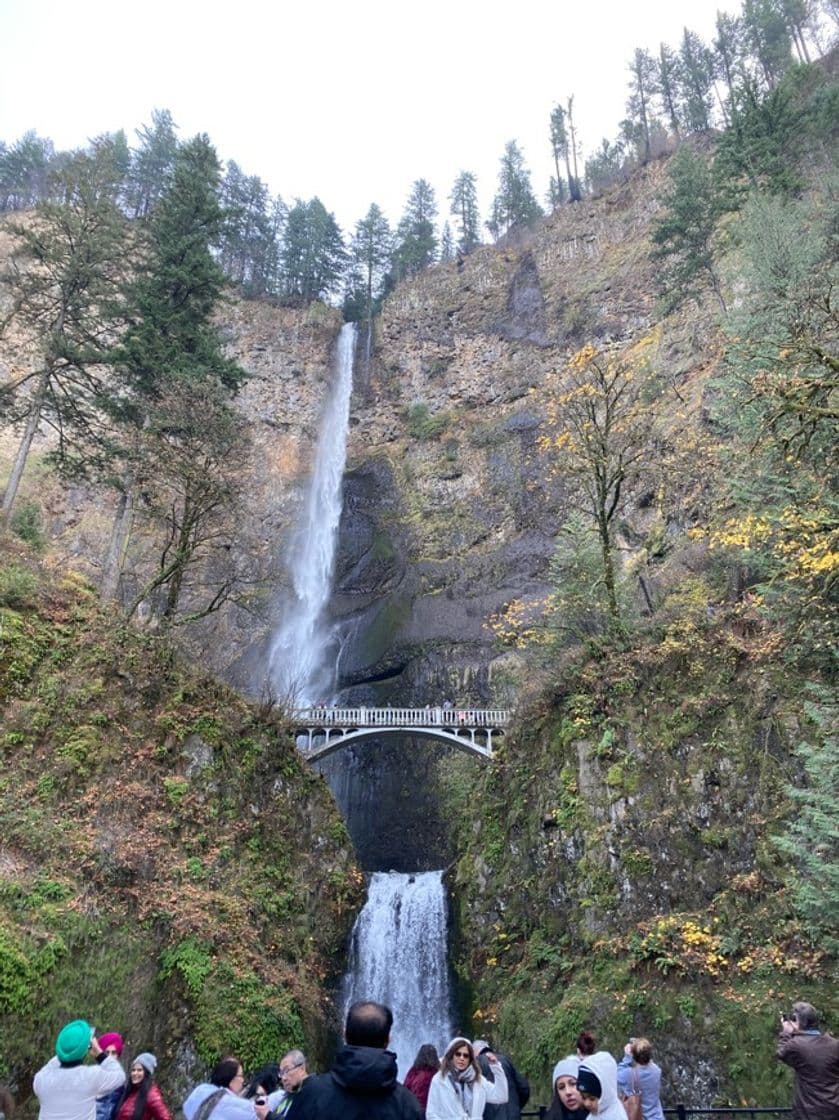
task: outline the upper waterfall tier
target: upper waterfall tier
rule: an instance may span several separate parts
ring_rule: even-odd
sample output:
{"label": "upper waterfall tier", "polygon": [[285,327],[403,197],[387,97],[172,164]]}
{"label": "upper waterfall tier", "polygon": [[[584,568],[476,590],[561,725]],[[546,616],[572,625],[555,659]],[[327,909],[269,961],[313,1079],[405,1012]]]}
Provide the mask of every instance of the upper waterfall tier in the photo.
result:
{"label": "upper waterfall tier", "polygon": [[342,509],[342,482],[346,461],[346,449],[356,336],[355,324],[345,324],[340,333],[335,353],[333,386],[323,414],[311,480],[302,516],[292,540],[287,562],[293,591],[271,645],[268,676],[279,697],[306,704],[320,702],[330,694],[334,677],[334,666],[329,655],[330,635],[324,621],[324,614],[331,593],[338,528]]}

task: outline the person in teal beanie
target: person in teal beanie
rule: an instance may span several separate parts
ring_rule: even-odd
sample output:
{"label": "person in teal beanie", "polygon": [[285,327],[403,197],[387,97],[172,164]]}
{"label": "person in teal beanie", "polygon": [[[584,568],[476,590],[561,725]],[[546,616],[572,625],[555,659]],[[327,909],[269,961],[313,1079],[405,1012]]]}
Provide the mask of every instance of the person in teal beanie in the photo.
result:
{"label": "person in teal beanie", "polygon": [[[104,1053],[95,1036],[93,1029],[86,1020],[78,1019],[65,1025],[59,1033],[55,1045],[55,1056],[37,1072],[33,1080],[33,1088],[40,1102],[39,1120],[95,1120],[96,1098],[122,1085],[125,1080],[124,1070],[115,1056]],[[96,1064],[82,1064],[89,1053],[96,1059]]]}

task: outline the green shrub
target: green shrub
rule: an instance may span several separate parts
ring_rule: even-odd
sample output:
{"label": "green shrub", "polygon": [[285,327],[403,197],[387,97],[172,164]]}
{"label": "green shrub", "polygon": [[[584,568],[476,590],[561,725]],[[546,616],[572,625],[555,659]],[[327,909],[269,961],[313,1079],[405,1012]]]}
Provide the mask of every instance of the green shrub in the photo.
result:
{"label": "green shrub", "polygon": [[15,563],[11,563],[0,567],[0,606],[5,606],[17,610],[24,609],[34,605],[38,586],[37,578],[31,571],[21,565]]}
{"label": "green shrub", "polygon": [[420,402],[416,402],[408,408],[406,417],[408,424],[408,430],[412,438],[419,440],[432,440],[438,437],[447,427],[449,423],[449,417],[445,414],[432,415],[427,404]]}
{"label": "green shrub", "polygon": [[10,527],[15,534],[30,545],[35,551],[42,552],[45,546],[45,540],[42,527],[40,507],[35,502],[27,501],[19,505],[12,516],[10,522]]}

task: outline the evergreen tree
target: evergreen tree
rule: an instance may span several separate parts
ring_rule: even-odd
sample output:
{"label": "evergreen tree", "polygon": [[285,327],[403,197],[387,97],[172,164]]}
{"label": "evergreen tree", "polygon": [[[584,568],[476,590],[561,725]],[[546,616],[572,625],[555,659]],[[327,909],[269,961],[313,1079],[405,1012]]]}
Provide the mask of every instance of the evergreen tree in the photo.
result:
{"label": "evergreen tree", "polygon": [[[110,358],[119,375],[118,388],[107,404],[122,433],[120,482],[123,498],[109,556],[115,561],[123,556],[138,495],[142,495],[144,513],[163,530],[159,572],[140,593],[131,610],[153,593],[166,592],[161,611],[168,621],[174,617],[187,572],[202,555],[207,540],[214,539],[211,525],[222,515],[223,500],[205,501],[207,490],[229,493],[221,478],[224,456],[235,441],[231,434],[235,425],[226,403],[242,383],[246,372],[225,355],[214,316],[223,292],[224,275],[210,248],[221,236],[223,214],[219,203],[220,167],[209,138],[200,134],[179,148],[169,189],[162,195],[151,217],[143,264],[128,287],[131,324]],[[115,587],[114,573],[108,572],[105,583]],[[211,436],[219,441],[215,449],[207,445]]]}
{"label": "evergreen tree", "polygon": [[508,141],[501,162],[497,192],[492,204],[491,217],[487,225],[493,237],[497,238],[515,228],[529,224],[543,214],[531,187],[530,174],[524,163],[523,155],[515,141]]}
{"label": "evergreen tree", "polygon": [[777,838],[777,843],[784,853],[791,857],[798,874],[797,899],[802,915],[807,921],[814,939],[834,953],[839,952],[836,915],[839,910],[839,713],[836,696],[824,687],[810,685],[810,697],[804,706],[812,727],[806,730],[807,737],[798,746],[797,753],[803,765],[807,785],[788,790],[798,810],[788,824],[784,835]]}
{"label": "evergreen tree", "polygon": [[738,127],[737,104],[737,78],[743,74],[745,57],[742,23],[739,19],[718,11],[716,18],[716,36],[713,42],[715,72],[726,82],[727,98],[723,106],[726,122]]}
{"label": "evergreen tree", "polygon": [[281,297],[293,304],[306,304],[323,298],[336,289],[346,262],[346,251],[340,229],[333,214],[329,213],[317,197],[307,202],[298,199],[289,211],[285,224],[285,235],[280,255]]}
{"label": "evergreen tree", "polygon": [[55,152],[51,141],[38,137],[34,131],[29,131],[10,147],[3,146],[0,156],[0,212],[27,209],[39,201],[44,201],[48,198],[47,188],[49,172],[55,160]]}
{"label": "evergreen tree", "polygon": [[709,49],[697,34],[684,28],[680,54],[680,110],[688,132],[703,132],[709,130],[711,122],[712,89],[714,77],[713,57]]}
{"label": "evergreen tree", "polygon": [[651,159],[651,122],[652,112],[651,99],[655,87],[656,73],[655,61],[646,49],[637,48],[630,64],[630,92],[626,107],[627,111],[627,120],[631,122],[637,157],[641,164],[646,164]]}
{"label": "evergreen tree", "polygon": [[721,285],[714,261],[713,244],[720,211],[720,200],[709,165],[703,157],[684,144],[672,159],[668,171],[671,184],[662,197],[662,213],[652,230],[651,239],[655,247],[651,255],[660,265],[657,275],[659,288],[664,297],[666,308],[672,309],[691,296],[697,297],[708,282],[725,311],[725,305]]}
{"label": "evergreen tree", "polygon": [[550,117],[550,135],[556,173],[557,183],[560,179],[559,160],[560,154],[565,164],[570,202],[580,201],[582,196],[576,170],[576,148],[572,141],[573,128],[569,127],[573,97],[568,100],[568,111],[559,104],[555,105]]}
{"label": "evergreen tree", "polygon": [[142,126],[136,132],[140,144],[132,154],[132,163],[126,195],[128,210],[135,218],[147,218],[165,192],[172,178],[178,147],[176,130],[171,113],[167,110],[153,110],[151,124]]}
{"label": "evergreen tree", "polygon": [[234,161],[229,161],[221,190],[221,196],[224,218],[219,258],[223,269],[228,278],[249,297],[264,295],[268,290],[276,256],[275,231],[272,219],[272,204],[267,187],[257,176],[245,176]]}
{"label": "evergreen tree", "polygon": [[414,182],[404,211],[396,230],[393,258],[393,271],[397,279],[416,275],[435,260],[437,253],[437,240],[435,229],[437,210],[435,195],[432,187],[424,178]]}
{"label": "evergreen tree", "polygon": [[561,177],[558,178],[552,175],[549,179],[548,191],[546,200],[549,210],[555,210],[565,202],[568,198],[567,188],[565,179]]}
{"label": "evergreen tree", "polygon": [[457,250],[463,254],[469,254],[480,242],[480,222],[475,174],[463,171],[457,177],[449,197],[450,205],[450,213],[456,217],[458,233]]}
{"label": "evergreen tree", "polygon": [[784,462],[805,457],[815,469],[837,463],[836,426],[839,422],[839,357],[837,353],[837,291],[839,287],[839,260],[835,232],[839,225],[839,208],[829,190],[804,200],[787,200],[754,193],[745,207],[740,231],[743,248],[743,280],[748,285],[737,311],[732,313],[727,326],[733,341],[728,351],[728,363],[743,389],[737,405],[738,416],[750,411],[760,434],[772,437]]}
{"label": "evergreen tree", "polygon": [[811,60],[806,38],[805,31],[815,23],[816,5],[812,0],[781,0],[781,9],[789,32],[792,38],[799,63],[809,64]]}
{"label": "evergreen tree", "polygon": [[742,20],[750,54],[757,61],[766,91],[771,90],[781,79],[792,63],[792,43],[782,0],[744,0]]}
{"label": "evergreen tree", "polygon": [[[773,193],[794,195],[803,187],[803,181],[797,167],[797,154],[804,143],[819,142],[820,136],[811,136],[804,92],[797,83],[798,72],[794,70],[777,86],[766,94],[755,76],[744,73],[736,89],[733,105],[735,124],[720,140],[715,163],[715,173],[728,192],[727,205],[734,210],[750,190],[764,189]],[[802,68],[804,77],[822,81],[821,76],[815,68]]]}
{"label": "evergreen tree", "polygon": [[678,108],[679,90],[679,79],[678,60],[670,46],[662,41],[660,45],[658,58],[655,63],[654,82],[653,88],[660,98],[666,119],[673,134],[677,139],[681,137],[681,126]]}
{"label": "evergreen tree", "polygon": [[585,168],[585,176],[587,185],[592,192],[596,193],[605,189],[619,181],[625,176],[624,163],[624,151],[621,142],[611,143],[604,137],[600,147],[591,158],[586,161]]}
{"label": "evergreen tree", "polygon": [[441,262],[449,262],[453,260],[455,256],[455,247],[454,238],[449,223],[446,222],[441,233],[439,258]]}
{"label": "evergreen tree", "polygon": [[376,311],[382,295],[391,253],[391,233],[388,221],[378,205],[373,202],[364,218],[357,222],[350,249],[350,273],[348,287],[351,303],[345,302],[345,316],[349,321],[363,319],[369,322]]}
{"label": "evergreen tree", "polygon": [[48,425],[59,435],[55,455],[62,468],[69,470],[87,457],[87,448],[94,447],[97,456],[109,455],[99,408],[104,387],[101,363],[122,316],[120,293],[126,262],[126,240],[123,219],[114,201],[120,173],[113,148],[102,142],[90,153],[78,153],[56,177],[51,189],[62,201],[40,202],[30,224],[14,228],[18,241],[9,278],[14,292],[14,315],[36,339],[40,358],[30,371],[4,387],[0,401],[8,418],[25,424],[3,501],[3,517],[10,514],[34,435],[41,425]]}

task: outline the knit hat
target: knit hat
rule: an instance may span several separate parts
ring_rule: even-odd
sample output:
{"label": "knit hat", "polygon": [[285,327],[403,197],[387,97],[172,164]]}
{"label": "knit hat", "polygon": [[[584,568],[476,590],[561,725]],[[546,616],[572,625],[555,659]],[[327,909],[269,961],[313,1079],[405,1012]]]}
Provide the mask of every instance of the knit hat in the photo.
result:
{"label": "knit hat", "polygon": [[118,1057],[122,1054],[124,1043],[122,1036],[116,1032],[107,1032],[100,1035],[98,1039],[99,1045],[104,1052],[112,1045],[115,1049]]}
{"label": "knit hat", "polygon": [[147,1071],[149,1075],[153,1076],[157,1067],[157,1059],[151,1052],[143,1052],[135,1057],[132,1064],[139,1064]]}
{"label": "knit hat", "polygon": [[474,1054],[474,1048],[470,1040],[463,1036],[455,1036],[450,1041],[446,1047],[444,1053],[448,1054],[452,1050],[460,1043],[464,1043],[472,1048]]}
{"label": "knit hat", "polygon": [[580,1065],[580,1059],[574,1055],[570,1055],[557,1062],[553,1071],[551,1084],[555,1086],[557,1080],[563,1076],[577,1078]]}
{"label": "knit hat", "polygon": [[599,1099],[602,1095],[602,1088],[601,1083],[597,1075],[585,1065],[580,1065],[577,1076],[577,1087],[578,1091]]}
{"label": "knit hat", "polygon": [[65,1025],[57,1036],[55,1051],[60,1062],[69,1062],[80,1061],[87,1055],[93,1036],[93,1029],[88,1022],[82,1019],[77,1019]]}

